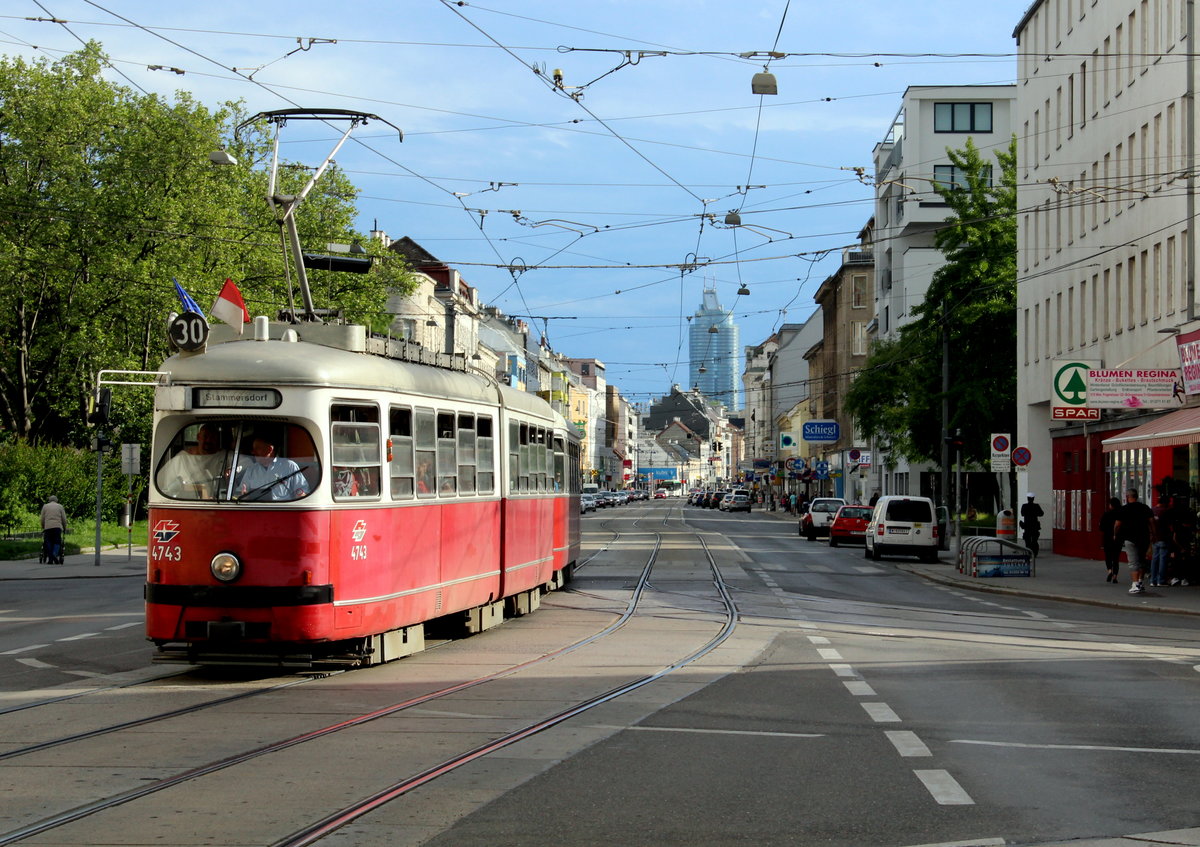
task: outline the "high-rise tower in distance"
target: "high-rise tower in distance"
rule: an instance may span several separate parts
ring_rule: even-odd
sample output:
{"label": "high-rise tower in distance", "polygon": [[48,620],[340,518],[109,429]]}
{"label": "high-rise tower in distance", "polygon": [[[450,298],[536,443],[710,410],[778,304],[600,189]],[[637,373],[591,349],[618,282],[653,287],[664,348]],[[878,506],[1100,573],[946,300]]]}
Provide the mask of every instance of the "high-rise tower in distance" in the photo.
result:
{"label": "high-rise tower in distance", "polygon": [[738,376],[740,362],[739,329],[733,321],[732,312],[726,312],[719,303],[716,290],[711,287],[703,290],[703,304],[693,317],[689,331],[690,387],[694,387],[711,400],[723,404],[730,412],[740,409],[740,391]]}

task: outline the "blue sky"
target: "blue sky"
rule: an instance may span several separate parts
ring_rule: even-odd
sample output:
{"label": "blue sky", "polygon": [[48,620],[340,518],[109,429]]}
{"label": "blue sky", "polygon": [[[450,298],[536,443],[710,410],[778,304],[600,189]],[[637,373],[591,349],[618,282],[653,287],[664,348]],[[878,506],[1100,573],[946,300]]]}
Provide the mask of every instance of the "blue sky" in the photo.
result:
{"label": "blue sky", "polygon": [[[405,139],[375,122],[359,130],[336,159],[361,189],[359,229],[411,237],[460,271],[486,303],[523,317],[561,353],[606,361],[609,379],[636,403],[687,382],[687,318],[700,306],[702,288],[713,286],[740,326],[742,345],[759,343],[781,324],[803,322],[815,308],[811,297],[871,215],[871,189],[854,178],[853,167],[867,168],[909,85],[1012,83],[1015,75],[1013,31],[1029,0],[812,3],[789,0],[594,0],[554,3],[525,0],[349,2],[160,3],[137,0],[10,0],[0,18],[0,50],[9,55],[58,57],[88,38],[100,41],[118,69],[146,91],[188,90],[207,105],[240,98],[252,112],[296,106],[363,110],[403,128]],[[287,158],[318,164],[333,144],[329,130],[292,124],[284,135]],[[750,90],[770,51],[790,54],[768,62],[780,93],[761,97]],[[722,225],[725,215],[738,208],[746,226],[736,231]],[[553,87],[554,69],[563,71],[562,90]]]}

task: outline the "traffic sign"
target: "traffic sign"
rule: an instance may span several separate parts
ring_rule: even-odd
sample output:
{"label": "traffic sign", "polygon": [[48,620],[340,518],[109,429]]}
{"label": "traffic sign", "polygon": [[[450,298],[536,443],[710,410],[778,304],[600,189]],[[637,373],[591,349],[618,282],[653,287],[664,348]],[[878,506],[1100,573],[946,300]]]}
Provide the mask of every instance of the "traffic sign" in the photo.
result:
{"label": "traffic sign", "polygon": [[1011,443],[1010,435],[1005,433],[993,433],[991,439],[991,472],[1011,472],[1011,459],[1010,455]]}
{"label": "traffic sign", "polygon": [[203,348],[208,340],[209,332],[209,326],[204,316],[195,312],[185,312],[175,316],[168,325],[168,337],[172,344],[179,349],[188,352],[194,352]]}
{"label": "traffic sign", "polygon": [[1012,462],[1019,467],[1023,467],[1028,465],[1033,457],[1028,447],[1016,447],[1012,452]]}

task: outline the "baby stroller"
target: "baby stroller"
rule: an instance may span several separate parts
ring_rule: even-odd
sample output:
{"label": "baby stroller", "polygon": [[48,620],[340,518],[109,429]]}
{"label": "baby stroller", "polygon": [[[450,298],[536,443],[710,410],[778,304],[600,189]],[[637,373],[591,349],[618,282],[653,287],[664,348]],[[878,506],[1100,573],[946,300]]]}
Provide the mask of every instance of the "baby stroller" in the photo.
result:
{"label": "baby stroller", "polygon": [[43,537],[41,549],[39,556],[39,563],[60,564],[64,564],[63,555],[63,547],[60,535],[58,539],[53,539],[51,531],[43,531]]}

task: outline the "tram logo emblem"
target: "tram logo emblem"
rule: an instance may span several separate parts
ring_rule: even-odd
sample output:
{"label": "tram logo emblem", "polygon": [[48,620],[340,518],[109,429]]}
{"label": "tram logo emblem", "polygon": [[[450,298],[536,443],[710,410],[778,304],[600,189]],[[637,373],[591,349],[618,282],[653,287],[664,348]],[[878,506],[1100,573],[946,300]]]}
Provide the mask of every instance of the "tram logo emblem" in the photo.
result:
{"label": "tram logo emblem", "polygon": [[171,520],[164,519],[157,522],[152,530],[152,534],[157,542],[161,543],[165,543],[169,542],[179,534],[179,524]]}
{"label": "tram logo emblem", "polygon": [[366,534],[367,526],[365,520],[361,519],[357,521],[352,530],[352,537],[355,542],[361,542]]}

